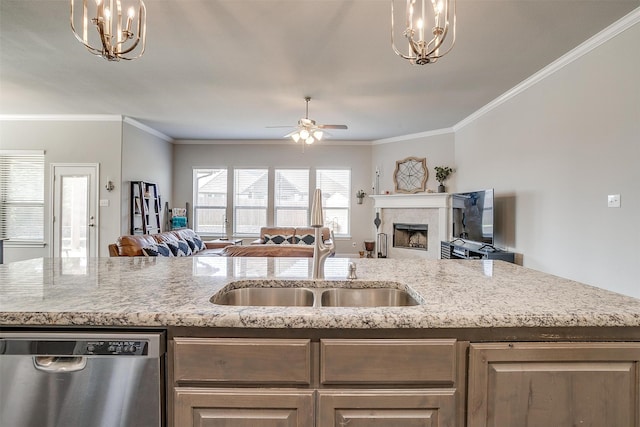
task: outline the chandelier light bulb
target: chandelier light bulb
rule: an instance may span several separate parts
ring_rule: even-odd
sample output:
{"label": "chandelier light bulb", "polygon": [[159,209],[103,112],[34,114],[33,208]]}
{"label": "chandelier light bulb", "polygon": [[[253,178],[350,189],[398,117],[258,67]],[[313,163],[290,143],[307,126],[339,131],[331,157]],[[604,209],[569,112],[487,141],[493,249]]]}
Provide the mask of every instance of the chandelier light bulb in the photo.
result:
{"label": "chandelier light bulb", "polygon": [[295,142],[297,143],[300,139],[300,134],[296,132],[292,135],[291,136],[294,141]]}
{"label": "chandelier light bulb", "polygon": [[72,31],[77,40],[83,44],[93,55],[100,56],[110,61],[129,60],[140,58],[144,53],[146,42],[146,8],[143,0],[119,0],[115,1],[95,0],[70,0],[70,23]]}
{"label": "chandelier light bulb", "polygon": [[319,130],[315,130],[317,131],[314,131],[313,136],[314,136],[316,140],[320,141],[322,139],[323,135],[323,131]]}
{"label": "chandelier light bulb", "polygon": [[308,130],[306,129],[302,129],[300,132],[300,137],[305,140],[307,140],[308,139],[310,135]]}
{"label": "chandelier light bulb", "polygon": [[[394,5],[397,0],[391,0],[391,42],[393,51],[399,56],[413,64],[422,65],[433,63],[451,51],[455,43],[456,35],[456,0],[406,0],[405,24],[403,29],[396,32],[395,24],[396,18],[394,11]],[[401,34],[408,43],[407,51],[402,51],[396,46],[395,38]]]}
{"label": "chandelier light bulb", "polygon": [[313,144],[315,140],[314,139],[312,136],[309,136],[305,141],[307,145]]}

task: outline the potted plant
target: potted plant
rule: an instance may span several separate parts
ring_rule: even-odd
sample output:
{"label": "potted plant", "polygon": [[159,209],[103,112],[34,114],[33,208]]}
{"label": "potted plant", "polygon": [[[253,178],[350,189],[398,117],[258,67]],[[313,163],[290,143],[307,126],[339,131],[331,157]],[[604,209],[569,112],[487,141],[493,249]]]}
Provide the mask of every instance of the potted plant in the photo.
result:
{"label": "potted plant", "polygon": [[453,172],[453,169],[447,166],[437,166],[435,167],[436,175],[436,179],[440,184],[438,187],[438,191],[439,193],[443,193],[447,190],[446,189],[443,183]]}
{"label": "potted plant", "polygon": [[362,204],[363,203],[363,199],[366,195],[366,193],[361,189],[357,191],[356,195],[358,204]]}

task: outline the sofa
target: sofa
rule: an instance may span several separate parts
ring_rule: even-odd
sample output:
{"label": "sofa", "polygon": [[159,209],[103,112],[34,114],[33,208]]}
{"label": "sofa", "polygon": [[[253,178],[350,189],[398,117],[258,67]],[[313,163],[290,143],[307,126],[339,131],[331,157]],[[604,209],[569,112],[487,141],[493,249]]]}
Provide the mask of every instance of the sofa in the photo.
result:
{"label": "sofa", "polygon": [[[311,227],[261,227],[260,237],[247,245],[233,245],[230,241],[225,248],[219,243],[206,242],[191,229],[185,229],[170,231],[155,234],[119,236],[115,244],[109,244],[109,253],[111,257],[126,256],[218,256],[241,257],[313,257],[315,234],[315,229]],[[332,237],[329,229],[324,226],[321,230],[323,241],[327,245],[332,243]],[[333,250],[330,256],[335,254]]]}
{"label": "sofa", "polygon": [[181,229],[179,230],[169,231],[156,234],[134,235],[119,236],[115,244],[109,244],[109,253],[111,257],[126,256],[220,256],[222,249],[219,245],[215,245],[205,242],[191,229]]}
{"label": "sofa", "polygon": [[[260,231],[260,237],[248,245],[238,245],[228,246],[221,250],[221,255],[233,257],[313,257],[315,238],[315,228],[309,227],[262,227]],[[324,245],[332,245],[332,238],[330,230],[326,227],[321,227],[321,233]],[[333,249],[330,257],[335,254]]]}

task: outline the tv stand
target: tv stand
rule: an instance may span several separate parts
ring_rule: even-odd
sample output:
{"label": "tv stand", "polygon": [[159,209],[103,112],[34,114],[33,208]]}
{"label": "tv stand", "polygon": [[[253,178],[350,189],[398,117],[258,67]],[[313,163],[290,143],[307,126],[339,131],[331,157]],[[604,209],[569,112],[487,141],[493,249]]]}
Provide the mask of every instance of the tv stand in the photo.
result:
{"label": "tv stand", "polygon": [[446,241],[441,241],[441,259],[480,259],[501,260],[513,263],[515,262],[515,253],[504,251],[495,247],[492,245],[466,241],[458,238],[450,242]]}

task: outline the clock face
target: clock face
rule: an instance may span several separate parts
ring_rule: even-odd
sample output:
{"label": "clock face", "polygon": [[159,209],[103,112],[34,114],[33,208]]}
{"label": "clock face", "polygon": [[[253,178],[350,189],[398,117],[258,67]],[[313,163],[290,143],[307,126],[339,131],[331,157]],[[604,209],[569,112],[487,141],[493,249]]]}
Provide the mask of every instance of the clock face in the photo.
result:
{"label": "clock face", "polygon": [[425,191],[426,182],[428,177],[428,174],[426,166],[426,158],[420,158],[410,157],[396,162],[396,168],[394,174],[395,192],[406,193],[414,193],[422,191]]}

